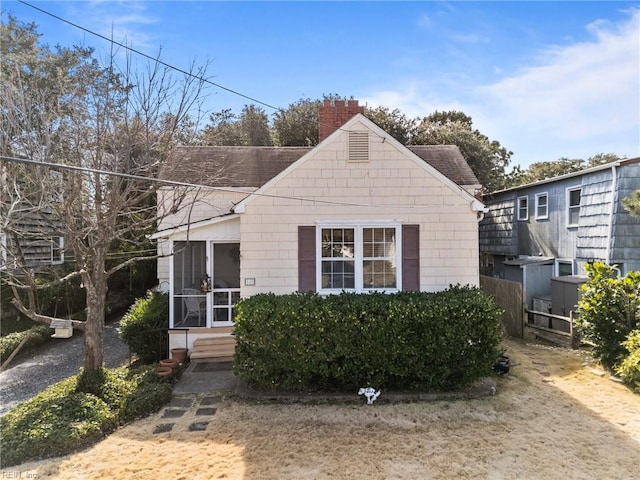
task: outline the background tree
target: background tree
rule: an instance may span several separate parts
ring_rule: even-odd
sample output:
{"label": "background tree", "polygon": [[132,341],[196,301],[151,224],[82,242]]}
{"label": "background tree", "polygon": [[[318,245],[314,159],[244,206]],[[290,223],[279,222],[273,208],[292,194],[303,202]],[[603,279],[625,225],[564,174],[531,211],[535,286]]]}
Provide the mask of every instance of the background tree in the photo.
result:
{"label": "background tree", "polygon": [[456,111],[444,112],[437,111],[423,119],[417,127],[416,133],[410,143],[418,145],[457,145],[469,165],[485,190],[492,191],[504,188],[506,181],[505,170],[509,163],[512,153],[500,145],[498,141],[493,141],[472,127],[472,118],[461,112]]}
{"label": "background tree", "polygon": [[205,126],[201,133],[201,142],[205,145],[217,146],[232,145],[242,145],[242,135],[237,116],[233,113],[231,109],[225,109],[218,112],[211,113],[209,119],[209,124]]}
{"label": "background tree", "polygon": [[623,199],[622,202],[624,207],[631,215],[636,216],[640,216],[640,189],[637,189],[629,196]]}
{"label": "background tree", "polygon": [[533,162],[525,171],[519,167],[514,169],[507,177],[506,186],[511,187],[526,184],[575,172],[585,169],[621,160],[622,158],[615,154],[611,153],[599,153],[585,160],[581,159],[570,159],[563,157],[555,161],[549,161]]}
{"label": "background tree", "polygon": [[206,145],[235,146],[273,146],[272,136],[267,115],[262,108],[255,105],[245,105],[240,115],[234,114],[231,109],[225,109],[219,112],[212,113],[209,118],[210,122],[203,130],[201,134],[201,143]]}
{"label": "background tree", "polygon": [[[108,278],[123,269],[150,256],[140,255],[108,263],[110,248],[115,242],[128,245],[135,249],[145,245],[145,235],[154,230],[157,219],[182,207],[188,192],[177,193],[172,202],[156,207],[154,200],[160,183],[142,180],[153,179],[176,143],[193,122],[188,113],[199,112],[206,67],[198,68],[192,65],[188,74],[176,79],[159,62],[151,62],[138,70],[129,57],[123,65],[116,65],[113,51],[103,67],[94,59],[92,49],[80,47],[51,49],[40,42],[35,24],[23,25],[10,15],[8,21],[1,25],[2,83],[0,87],[3,179],[1,208],[2,230],[11,238],[9,255],[16,269],[2,277],[14,290],[14,303],[21,312],[35,321],[47,324],[52,318],[39,313],[34,298],[34,292],[80,277],[86,291],[86,321],[76,326],[84,330],[85,371],[95,370],[103,366],[103,333]],[[36,276],[22,247],[26,233],[44,238],[64,237],[64,249],[74,257],[75,269],[64,277],[44,281]],[[61,165],[58,169],[51,169],[36,162]],[[36,163],[24,164],[16,161],[16,156]],[[24,218],[32,219],[28,229],[24,227]]]}
{"label": "background tree", "polygon": [[301,99],[296,102],[289,105],[287,109],[276,111],[273,115],[273,134],[276,144],[280,146],[314,146],[318,144],[319,137],[318,120],[319,110],[322,105],[322,100]]}
{"label": "background tree", "polygon": [[411,144],[416,133],[416,126],[418,122],[417,118],[411,119],[397,109],[391,110],[386,107],[381,106],[373,109],[369,108],[365,108],[365,116],[404,145]]}

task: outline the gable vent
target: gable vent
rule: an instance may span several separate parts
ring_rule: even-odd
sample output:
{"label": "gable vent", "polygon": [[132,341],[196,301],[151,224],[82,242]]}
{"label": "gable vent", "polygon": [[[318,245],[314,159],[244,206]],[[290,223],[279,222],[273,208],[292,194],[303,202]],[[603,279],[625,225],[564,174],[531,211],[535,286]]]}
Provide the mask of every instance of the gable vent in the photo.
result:
{"label": "gable vent", "polygon": [[369,162],[369,132],[359,132],[349,131],[348,160],[352,162]]}

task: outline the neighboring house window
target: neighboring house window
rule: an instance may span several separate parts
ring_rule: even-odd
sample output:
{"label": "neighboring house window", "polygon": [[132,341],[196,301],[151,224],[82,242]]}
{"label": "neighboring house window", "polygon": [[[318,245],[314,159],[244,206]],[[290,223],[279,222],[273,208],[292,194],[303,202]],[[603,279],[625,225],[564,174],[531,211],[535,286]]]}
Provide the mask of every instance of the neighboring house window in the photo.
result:
{"label": "neighboring house window", "polygon": [[62,264],[64,261],[64,237],[56,237],[51,240],[51,264]]}
{"label": "neighboring house window", "polygon": [[528,196],[524,196],[522,197],[518,197],[517,201],[518,211],[518,217],[517,217],[519,221],[524,221],[528,220],[529,215],[528,208]]}
{"label": "neighboring house window", "polygon": [[556,276],[565,276],[574,274],[574,264],[573,260],[556,259],[555,264]]}
{"label": "neighboring house window", "polygon": [[355,292],[388,291],[420,291],[420,258],[419,225],[398,225],[382,224],[299,226],[298,231],[298,290],[302,292],[338,293],[344,290]]}
{"label": "neighboring house window", "polygon": [[535,198],[536,200],[536,219],[540,220],[548,218],[548,196],[546,192],[545,193],[537,194]]}
{"label": "neighboring house window", "polygon": [[7,239],[6,234],[2,233],[0,233],[0,269],[2,269],[6,268],[7,262]]}
{"label": "neighboring house window", "polygon": [[567,203],[568,207],[567,212],[567,226],[577,226],[579,223],[580,210],[581,194],[581,188],[574,188],[572,189],[567,189]]}

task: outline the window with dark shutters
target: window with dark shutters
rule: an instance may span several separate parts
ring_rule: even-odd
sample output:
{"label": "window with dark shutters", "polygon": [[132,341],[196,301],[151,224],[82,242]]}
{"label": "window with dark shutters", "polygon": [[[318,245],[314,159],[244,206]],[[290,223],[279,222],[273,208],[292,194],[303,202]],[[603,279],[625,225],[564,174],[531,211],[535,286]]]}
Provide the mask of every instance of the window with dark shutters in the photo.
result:
{"label": "window with dark shutters", "polygon": [[[318,291],[316,283],[316,270],[318,266],[318,252],[316,246],[316,226],[298,226],[298,288],[299,292]],[[420,266],[419,225],[402,225],[402,234],[401,256],[402,260],[402,291],[420,291]]]}

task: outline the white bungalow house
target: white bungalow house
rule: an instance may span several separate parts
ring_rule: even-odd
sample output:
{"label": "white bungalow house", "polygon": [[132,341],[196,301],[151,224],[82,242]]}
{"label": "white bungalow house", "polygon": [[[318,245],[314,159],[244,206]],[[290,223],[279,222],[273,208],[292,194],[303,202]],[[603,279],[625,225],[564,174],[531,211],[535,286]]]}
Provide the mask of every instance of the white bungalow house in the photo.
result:
{"label": "white bungalow house", "polygon": [[[320,112],[321,142],[315,147],[183,147],[176,150],[161,172],[161,178],[213,187],[192,192],[193,202],[161,222],[156,235],[159,253],[165,255],[158,260],[159,285],[170,294],[170,348],[186,347],[192,350],[192,359],[217,356],[203,347],[219,337],[227,342],[233,326],[234,304],[238,299],[264,292],[284,294],[300,291],[314,291],[324,295],[345,291],[356,292],[439,291],[457,283],[475,285],[479,283],[478,246],[478,223],[485,205],[474,196],[480,185],[456,146],[404,146],[365,117],[357,101],[326,102]],[[167,187],[161,192],[160,205],[176,194],[176,189]]]}

